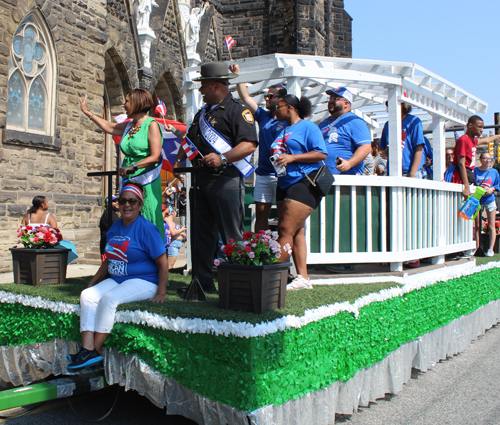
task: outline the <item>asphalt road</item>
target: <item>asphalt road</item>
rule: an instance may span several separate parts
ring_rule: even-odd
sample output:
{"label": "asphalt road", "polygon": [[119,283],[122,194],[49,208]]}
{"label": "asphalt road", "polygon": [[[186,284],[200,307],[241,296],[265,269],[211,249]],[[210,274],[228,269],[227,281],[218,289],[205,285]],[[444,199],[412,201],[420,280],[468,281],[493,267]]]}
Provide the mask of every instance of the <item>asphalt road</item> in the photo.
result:
{"label": "asphalt road", "polygon": [[[498,352],[500,348],[500,324],[485,333],[487,334],[474,342],[461,354],[440,362],[424,373],[413,370],[413,377],[397,395],[389,395],[352,415],[337,415],[335,424],[354,425],[496,425],[500,425],[500,403],[498,399],[500,392],[500,365]],[[116,406],[108,417],[99,423],[105,425],[132,425],[146,423],[150,425],[196,425],[196,423],[180,416],[165,416],[165,409],[159,409],[134,391],[124,392],[122,387]],[[9,425],[82,425],[88,423],[77,418],[65,400],[58,400],[49,403],[23,417],[8,420]],[[117,390],[115,386],[96,393],[92,393],[72,398],[74,407],[78,414],[88,419],[95,419],[105,414],[112,406]],[[4,415],[16,413],[11,411],[0,413]]]}
{"label": "asphalt road", "polygon": [[413,370],[413,378],[404,386],[402,391],[395,395],[389,395],[366,408],[360,408],[354,415],[337,415],[336,423],[347,425],[469,425],[500,425],[500,364],[499,360],[500,340],[500,325],[497,325],[473,343],[461,354],[440,362],[424,373]]}

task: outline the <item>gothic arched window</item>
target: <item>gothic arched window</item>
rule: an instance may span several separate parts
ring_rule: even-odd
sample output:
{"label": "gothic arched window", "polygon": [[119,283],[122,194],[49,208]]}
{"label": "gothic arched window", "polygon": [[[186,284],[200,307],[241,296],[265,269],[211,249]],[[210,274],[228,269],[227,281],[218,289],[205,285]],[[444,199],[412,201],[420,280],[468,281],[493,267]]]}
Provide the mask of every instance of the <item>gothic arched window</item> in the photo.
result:
{"label": "gothic arched window", "polygon": [[54,77],[55,73],[55,57],[50,36],[45,24],[35,11],[26,17],[16,30],[12,43],[9,61],[8,97],[7,106],[7,125],[9,129],[52,136],[54,125],[55,93]]}

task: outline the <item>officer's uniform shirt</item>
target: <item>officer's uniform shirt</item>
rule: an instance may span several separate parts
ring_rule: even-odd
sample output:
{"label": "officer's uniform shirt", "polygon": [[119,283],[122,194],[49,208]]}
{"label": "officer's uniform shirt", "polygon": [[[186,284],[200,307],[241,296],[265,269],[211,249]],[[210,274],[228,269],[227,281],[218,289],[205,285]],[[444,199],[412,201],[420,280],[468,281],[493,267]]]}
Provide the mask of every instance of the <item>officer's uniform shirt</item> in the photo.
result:
{"label": "officer's uniform shirt", "polygon": [[[211,105],[207,106],[205,116],[209,124],[228,142],[234,147],[244,141],[255,142],[257,145],[257,137],[254,117],[250,110],[239,100],[234,98],[230,92],[222,101],[211,109]],[[215,149],[202,137],[199,124],[199,120],[202,109],[196,115],[188,132],[188,137],[199,150],[203,156],[213,153],[217,153]],[[239,175],[239,171],[233,166],[228,167],[224,167],[222,174],[233,175]],[[194,166],[202,165],[195,160],[202,157],[198,156],[193,162]]]}

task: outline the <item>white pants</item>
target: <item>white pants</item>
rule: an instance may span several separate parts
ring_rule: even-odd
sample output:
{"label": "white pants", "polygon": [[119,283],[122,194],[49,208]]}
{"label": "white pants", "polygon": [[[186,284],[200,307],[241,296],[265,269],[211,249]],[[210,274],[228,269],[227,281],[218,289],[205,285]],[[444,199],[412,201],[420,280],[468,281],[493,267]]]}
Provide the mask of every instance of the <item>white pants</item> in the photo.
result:
{"label": "white pants", "polygon": [[80,299],[81,312],[80,317],[80,332],[89,331],[103,333],[109,333],[113,326],[117,307],[119,304],[148,299],[153,298],[157,292],[157,285],[148,281],[137,278],[130,279],[120,284],[116,283],[113,279],[107,278],[96,285],[82,291]]}

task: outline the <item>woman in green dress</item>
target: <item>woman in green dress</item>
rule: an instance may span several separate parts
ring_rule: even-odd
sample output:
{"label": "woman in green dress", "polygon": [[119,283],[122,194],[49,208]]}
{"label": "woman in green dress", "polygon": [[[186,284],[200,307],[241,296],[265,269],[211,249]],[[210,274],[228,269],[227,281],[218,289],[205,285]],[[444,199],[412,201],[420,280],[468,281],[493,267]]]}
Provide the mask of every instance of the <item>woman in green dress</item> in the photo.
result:
{"label": "woman in green dress", "polygon": [[131,121],[120,123],[111,123],[89,111],[87,103],[87,95],[79,99],[82,112],[93,122],[110,135],[122,137],[120,144],[120,149],[123,155],[121,167],[118,174],[123,177],[125,181],[130,180],[136,183],[141,183],[144,187],[144,205],[141,214],[156,225],[160,231],[160,233],[164,238],[164,227],[161,207],[162,203],[161,196],[161,182],[160,173],[162,161],[162,134],[158,122],[148,116],[148,112],[156,105],[152,97],[145,89],[134,89],[126,95],[126,101],[123,107]]}

